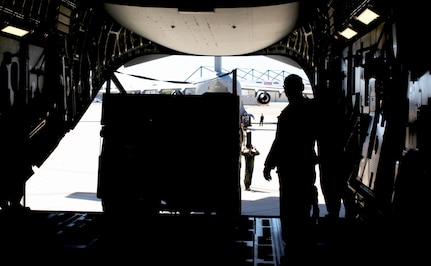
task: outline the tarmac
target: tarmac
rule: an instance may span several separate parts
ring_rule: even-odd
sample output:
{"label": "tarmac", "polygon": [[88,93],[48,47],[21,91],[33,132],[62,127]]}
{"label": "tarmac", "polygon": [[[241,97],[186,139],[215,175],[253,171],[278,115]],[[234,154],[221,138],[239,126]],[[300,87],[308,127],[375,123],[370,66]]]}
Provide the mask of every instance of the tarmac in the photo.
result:
{"label": "tarmac", "polygon": [[[33,210],[48,211],[101,212],[102,212],[101,200],[96,197],[97,186],[98,158],[102,143],[100,135],[100,122],[102,106],[102,102],[93,102],[75,128],[67,133],[47,160],[39,167],[34,167],[34,174],[26,183],[23,205]],[[252,121],[252,126],[248,127],[252,137],[252,144],[260,151],[260,155],[255,158],[255,165],[251,188],[251,191],[245,191],[243,183],[244,177],[244,168],[241,169],[241,214],[246,216],[269,217],[279,217],[279,184],[276,172],[272,171],[272,181],[266,181],[263,177],[263,164],[274,138],[277,124],[277,117],[288,102],[271,102],[266,105],[244,105],[245,109],[255,117]],[[326,212],[324,201],[320,190],[319,177],[317,177],[318,197],[320,216],[324,216]],[[261,114],[265,116],[263,125],[259,126],[259,119]],[[341,217],[345,213],[342,209]]]}

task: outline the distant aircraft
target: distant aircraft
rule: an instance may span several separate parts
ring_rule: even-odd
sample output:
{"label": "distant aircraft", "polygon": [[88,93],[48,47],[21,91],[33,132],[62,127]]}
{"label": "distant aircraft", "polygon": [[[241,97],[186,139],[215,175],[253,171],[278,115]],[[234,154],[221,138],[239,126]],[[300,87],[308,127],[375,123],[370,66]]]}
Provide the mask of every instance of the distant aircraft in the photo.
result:
{"label": "distant aircraft", "polygon": [[[210,78],[203,79],[200,81],[194,83],[177,81],[162,81],[143,76],[132,74],[124,73],[117,71],[116,74],[123,74],[144,80],[147,80],[146,85],[139,85],[143,87],[125,89],[117,77],[117,82],[114,82],[117,88],[119,93],[138,94],[161,94],[184,95],[201,95],[205,93],[221,93],[219,92],[236,93],[240,98],[240,112],[241,118],[245,126],[251,126],[251,119],[254,119],[254,115],[247,112],[242,101],[242,94],[241,83],[237,80],[235,87],[234,84],[233,77],[234,71],[226,73],[222,71],[221,62],[221,56],[215,56],[214,67],[215,76]],[[102,87],[101,94],[105,91]]]}
{"label": "distant aircraft", "polygon": [[[243,93],[243,100],[245,104],[249,104],[249,102],[246,102],[245,96],[248,94],[243,91],[248,91],[252,93],[247,95],[251,95],[256,102],[260,104],[268,104],[272,99],[272,95],[278,98],[278,101],[287,101],[287,98],[284,92],[283,81],[275,80],[241,80],[241,84]],[[304,80],[305,86],[303,93],[307,98],[313,98],[313,92],[310,85],[307,80]]]}
{"label": "distant aircraft", "polygon": [[[229,72],[222,69],[222,56],[214,56],[214,70],[207,69],[213,73],[213,77],[207,77],[203,78],[199,81],[192,82],[182,81],[163,81],[144,76],[126,73],[119,71],[117,73],[141,79],[146,83],[137,83],[136,87],[127,89],[121,88],[118,91],[133,94],[160,94],[183,95],[201,95],[205,93],[235,93],[239,96],[240,102],[240,110],[241,120],[244,126],[252,126],[252,119],[255,119],[254,115],[248,112],[243,105],[252,105],[256,104],[265,105],[270,103],[270,101],[287,102],[288,100],[284,93],[283,82],[284,77],[281,77],[281,80],[265,80],[259,79],[251,80],[239,79],[235,77],[236,73],[235,69]],[[307,97],[312,98],[313,93],[307,79],[305,81],[305,89],[304,93]],[[134,62],[129,62],[129,66],[145,62],[140,62],[142,59],[137,58]],[[121,83],[116,82],[116,86],[122,86]],[[237,84],[234,87],[234,78]],[[149,59],[150,61],[155,59]]]}
{"label": "distant aircraft", "polygon": [[[202,69],[210,71],[213,76],[209,78],[203,78],[197,82],[177,81],[162,81],[143,76],[125,73],[118,71],[116,72],[148,81],[144,84],[142,83],[136,86],[132,89],[127,89],[127,93],[158,94],[202,94],[211,87],[210,91],[217,90],[221,90],[220,85],[226,84],[228,91],[232,93],[232,87],[228,83],[232,83],[233,71],[228,72],[222,69],[221,56],[214,56],[214,70],[202,66],[197,69],[191,76],[198,72],[202,72]],[[274,72],[279,79],[271,77],[271,80],[263,80],[261,76],[269,76],[265,73],[260,73],[256,76],[244,74],[250,70],[237,69],[238,73],[237,92],[244,104],[267,104],[271,101],[287,101],[282,84],[286,73],[276,72],[269,70],[266,72]],[[158,58],[137,58],[124,66],[127,67],[147,62]],[[312,97],[312,91],[307,79],[303,79],[306,87],[305,91],[307,97]]]}

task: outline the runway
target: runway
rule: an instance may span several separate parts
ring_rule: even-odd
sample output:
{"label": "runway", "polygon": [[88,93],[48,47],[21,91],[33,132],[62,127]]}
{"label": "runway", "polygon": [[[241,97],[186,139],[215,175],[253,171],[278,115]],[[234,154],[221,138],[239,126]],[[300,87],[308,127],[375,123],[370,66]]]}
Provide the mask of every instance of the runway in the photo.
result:
{"label": "runway", "polygon": [[[23,200],[23,204],[33,210],[52,211],[67,211],[102,212],[101,200],[96,197],[97,185],[98,159],[101,147],[100,122],[102,103],[94,101],[75,128],[67,133],[49,158],[42,164],[40,168],[34,167],[35,174],[27,181],[25,198]],[[277,117],[282,109],[286,106],[287,102],[272,102],[267,105],[245,105],[247,112],[252,113],[255,118],[249,128],[252,135],[252,143],[261,153],[255,160],[255,166],[251,188],[251,191],[245,191],[243,186],[244,170],[241,168],[241,215],[258,216],[279,216],[279,202],[278,181],[277,174],[273,170],[271,183],[263,179],[263,163],[275,136]],[[326,211],[318,180],[316,184],[319,189],[319,196],[320,216],[324,216]],[[265,117],[263,126],[259,126],[259,119],[261,113]]]}

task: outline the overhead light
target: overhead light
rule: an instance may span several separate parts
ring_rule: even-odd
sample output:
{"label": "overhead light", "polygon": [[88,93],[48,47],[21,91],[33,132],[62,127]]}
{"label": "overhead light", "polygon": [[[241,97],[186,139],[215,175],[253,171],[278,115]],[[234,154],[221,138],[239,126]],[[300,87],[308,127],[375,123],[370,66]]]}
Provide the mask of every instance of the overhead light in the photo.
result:
{"label": "overhead light", "polygon": [[379,15],[373,11],[367,8],[358,16],[357,15],[357,19],[363,23],[367,25],[374,20],[379,17]]}
{"label": "overhead light", "polygon": [[350,39],[356,35],[357,35],[357,32],[354,30],[348,27],[347,28],[340,32],[339,33],[339,34],[347,39]]}
{"label": "overhead light", "polygon": [[25,35],[29,33],[29,32],[30,31],[26,30],[13,26],[9,25],[7,26],[1,30],[3,32],[14,35],[19,37],[23,37]]}

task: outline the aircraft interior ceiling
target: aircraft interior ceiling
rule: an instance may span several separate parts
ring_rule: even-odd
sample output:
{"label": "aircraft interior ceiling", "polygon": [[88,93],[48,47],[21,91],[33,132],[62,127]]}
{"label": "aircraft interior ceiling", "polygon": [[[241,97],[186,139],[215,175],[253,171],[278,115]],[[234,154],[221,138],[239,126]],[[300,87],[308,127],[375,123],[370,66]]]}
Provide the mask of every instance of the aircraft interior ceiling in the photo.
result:
{"label": "aircraft interior ceiling", "polygon": [[[5,219],[13,197],[24,193],[25,182],[32,177],[33,169],[42,165],[66,134],[76,126],[105,83],[106,89],[101,122],[103,143],[99,163],[98,195],[109,218],[131,213],[136,219],[140,210],[152,218],[158,214],[161,200],[171,203],[163,207],[185,211],[214,212],[220,216],[236,217],[240,212],[240,194],[239,167],[237,163],[240,121],[237,95],[218,93],[199,95],[129,95],[122,87],[114,73],[122,66],[143,63],[172,55],[213,56],[243,56],[262,55],[302,68],[308,77],[315,102],[332,118],[328,138],[342,139],[348,191],[354,195],[354,226],[348,228],[335,246],[353,256],[359,253],[364,263],[368,261],[368,254],[386,244],[400,257],[405,246],[430,227],[422,217],[430,195],[431,123],[431,42],[426,34],[431,27],[428,8],[424,1],[414,0],[408,2],[371,0],[207,1],[200,3],[182,0],[180,5],[170,1],[106,0],[0,0],[0,152],[3,158],[0,162],[0,227],[4,232],[15,220]],[[145,138],[166,139],[191,152],[193,158],[173,160],[170,168],[163,164],[167,159],[158,148],[160,143],[146,143]],[[219,126],[207,135],[223,150],[207,156],[211,161],[223,164],[215,166],[196,155],[206,140],[196,132],[207,127],[209,119]],[[181,126],[171,118],[179,109],[191,114]],[[178,172],[187,177],[187,169],[194,169],[184,184],[172,177]],[[167,121],[174,124],[183,138],[174,137]],[[207,173],[215,185],[210,186],[201,179],[201,172]],[[164,172],[163,178],[140,179],[143,172],[154,177]],[[85,220],[93,214],[66,215]],[[109,92],[112,84],[121,89],[118,95]],[[97,256],[105,253],[107,246],[97,246]],[[203,236],[190,228],[196,240],[201,241]],[[383,259],[394,258],[393,254],[379,252]],[[321,154],[323,159],[332,160],[333,153]],[[144,146],[150,150],[154,158],[143,153]],[[365,21],[362,14],[378,15]],[[273,257],[281,255],[273,245]],[[152,186],[151,191],[143,187],[146,181]],[[165,220],[158,220],[162,232]],[[66,219],[57,213],[54,219]],[[198,166],[190,165],[192,161],[200,162]],[[145,232],[139,231],[138,235],[145,238]],[[345,240],[352,248],[342,246]],[[206,257],[214,255],[201,250]],[[168,232],[180,231],[178,226]],[[277,245],[276,238],[267,237]],[[33,233],[34,241],[41,236]],[[62,234],[69,240],[74,236]],[[181,240],[188,234],[181,232]],[[244,251],[241,255],[254,256]],[[193,110],[206,110],[202,114]],[[262,258],[256,255],[253,262]]]}

